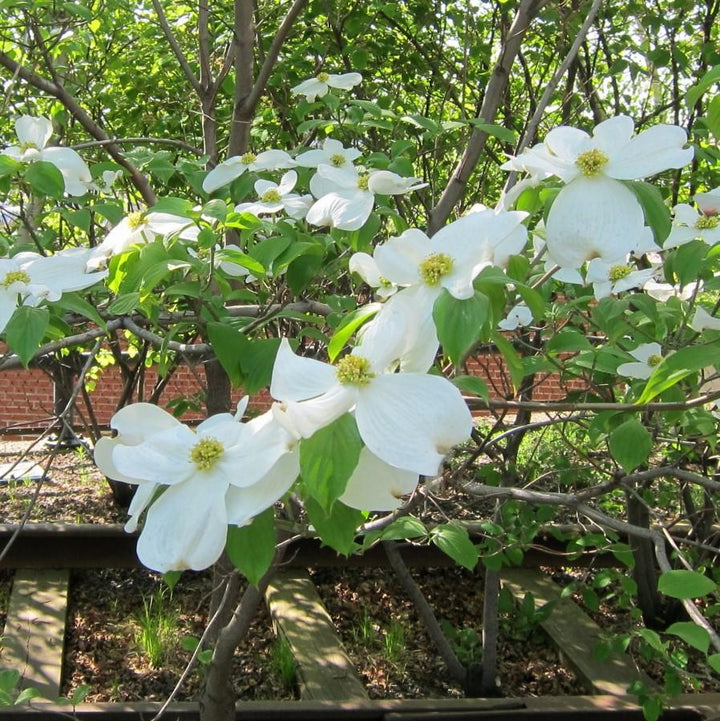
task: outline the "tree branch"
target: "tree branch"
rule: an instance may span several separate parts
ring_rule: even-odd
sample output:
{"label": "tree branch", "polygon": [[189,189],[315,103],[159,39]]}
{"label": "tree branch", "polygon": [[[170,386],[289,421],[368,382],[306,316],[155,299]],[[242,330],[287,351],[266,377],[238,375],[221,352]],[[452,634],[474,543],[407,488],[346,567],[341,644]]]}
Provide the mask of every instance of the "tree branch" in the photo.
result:
{"label": "tree branch", "polygon": [[[590,28],[596,17],[603,0],[594,0],[592,5],[572,45],[563,61],[547,84],[533,115],[526,127],[524,135],[516,150],[517,155],[534,140],[539,123],[558,84],[575,60]],[[516,181],[517,173],[514,171],[509,174],[503,192],[506,193],[512,188]]]}
{"label": "tree branch", "polygon": [[149,206],[155,205],[157,199],[154,191],[150,185],[147,177],[138,170],[123,154],[120,149],[80,105],[76,99],[58,82],[51,81],[22,66],[5,53],[0,50],[0,65],[12,72],[37,89],[59,100],[64,106],[92,137],[102,141],[110,141],[107,147],[108,152],[115,161],[127,170],[135,187]]}
{"label": "tree branch", "polygon": [[[478,116],[485,123],[493,123],[499,106],[508,86],[511,68],[530,23],[544,3],[544,0],[522,0],[519,6],[513,23],[505,39],[498,59],[489,82]],[[468,180],[478,162],[489,136],[487,132],[479,128],[474,129],[464,153],[440,199],[430,213],[427,234],[432,235],[442,227],[461,198]]]}

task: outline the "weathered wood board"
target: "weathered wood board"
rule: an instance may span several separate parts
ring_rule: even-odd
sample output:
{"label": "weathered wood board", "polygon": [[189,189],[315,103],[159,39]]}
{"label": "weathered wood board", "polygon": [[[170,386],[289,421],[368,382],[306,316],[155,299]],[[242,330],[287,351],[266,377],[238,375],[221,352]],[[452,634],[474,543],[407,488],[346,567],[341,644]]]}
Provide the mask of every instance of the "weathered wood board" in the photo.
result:
{"label": "weathered wood board", "polygon": [[369,698],[366,691],[339,639],[331,619],[321,600],[313,583],[306,571],[295,569],[279,571],[266,590],[266,600],[273,620],[279,633],[285,637],[291,648],[295,659],[299,682],[301,698],[310,700],[339,701]]}
{"label": "weathered wood board", "polygon": [[10,597],[0,660],[3,668],[17,670],[21,673],[20,689],[36,688],[44,699],[55,700],[59,697],[67,610],[67,597],[69,578],[69,570],[35,569],[18,569],[15,573]]}
{"label": "weathered wood board", "polygon": [[554,600],[555,605],[551,614],[541,625],[555,643],[574,670],[595,694],[603,694],[619,696],[625,695],[632,681],[641,680],[650,688],[654,686],[651,680],[637,668],[629,656],[614,656],[606,660],[600,660],[593,657],[592,651],[602,637],[602,630],[573,600],[561,598],[559,586],[539,571],[531,569],[506,569],[501,572],[502,583],[518,599],[522,599],[526,593],[531,592],[538,607]]}

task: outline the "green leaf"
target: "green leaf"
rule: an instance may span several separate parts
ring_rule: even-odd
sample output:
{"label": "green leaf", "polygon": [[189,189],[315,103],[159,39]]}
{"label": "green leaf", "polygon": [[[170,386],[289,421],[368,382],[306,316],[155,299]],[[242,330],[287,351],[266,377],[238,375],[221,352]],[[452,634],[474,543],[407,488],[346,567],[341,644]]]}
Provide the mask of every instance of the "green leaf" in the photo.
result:
{"label": "green leaf", "polygon": [[506,338],[494,330],[491,334],[491,338],[502,355],[507,365],[514,388],[517,390],[520,386],[524,377],[524,369],[522,360],[515,350],[512,344]]}
{"label": "green leaf", "polygon": [[487,123],[478,117],[477,119],[471,119],[467,121],[469,124],[491,136],[499,139],[506,143],[513,145],[517,144],[517,136],[515,132],[500,125]]}
{"label": "green leaf", "polygon": [[476,290],[473,297],[466,300],[459,300],[453,297],[445,288],[435,302],[433,309],[433,318],[436,326],[439,341],[444,351],[457,366],[464,355],[478,340],[482,330],[489,317],[490,303],[486,295]]}
{"label": "green leaf", "polygon": [[271,566],[275,555],[276,535],[274,510],[272,506],[254,518],[250,524],[241,527],[229,525],[227,534],[226,549],[228,556],[233,564],[248,580],[252,585],[257,587],[260,581]]}
{"label": "green leaf", "polygon": [[339,553],[345,555],[349,555],[359,547],[355,540],[356,530],[364,519],[362,512],[348,507],[338,501],[333,505],[331,513],[326,513],[320,505],[312,498],[308,496],[305,500],[305,506],[310,522],[314,527],[323,543],[329,546]]}
{"label": "green leaf", "polygon": [[18,162],[6,155],[0,153],[0,178],[13,174],[24,167],[23,164]]}
{"label": "green leaf", "polygon": [[689,645],[697,649],[703,653],[707,653],[710,643],[710,636],[706,629],[692,622],[676,622],[666,629],[666,633],[679,637]]}
{"label": "green leaf", "polygon": [[258,339],[249,339],[244,335],[240,342],[241,352],[240,362],[243,378],[242,384],[246,393],[253,394],[270,384],[275,359],[280,343],[280,338]]}
{"label": "green leaf", "polygon": [[57,301],[52,304],[56,307],[80,315],[92,321],[102,328],[105,328],[105,321],[98,312],[95,306],[76,293],[66,293]]}
{"label": "green leaf", "polygon": [[108,312],[115,315],[125,315],[130,313],[136,309],[140,304],[140,292],[131,292],[129,293],[124,293],[116,298],[108,307]]}
{"label": "green leaf", "polygon": [[297,258],[288,265],[286,277],[288,285],[295,295],[300,295],[305,289],[323,264],[322,250],[317,246],[313,246],[310,254]]}
{"label": "green leaf", "polygon": [[638,631],[638,635],[652,648],[662,654],[665,654],[666,648],[658,633],[650,629],[642,629]]}
{"label": "green leaf", "polygon": [[90,207],[92,211],[97,213],[105,218],[114,225],[120,222],[125,214],[122,206],[112,203],[96,203]]}
{"label": "green leaf", "polygon": [[702,96],[707,89],[720,79],[720,65],[716,65],[707,71],[700,80],[687,91],[686,98],[688,109],[692,111],[697,102]]}
{"label": "green leaf", "polygon": [[228,261],[241,266],[257,277],[263,277],[265,274],[265,268],[259,261],[252,257],[241,251],[230,248],[226,248],[221,251],[221,258]]}
{"label": "green leaf", "polygon": [[4,669],[0,671],[0,691],[7,693],[11,693],[16,687],[20,679],[20,672],[14,669]]}
{"label": "green leaf", "polygon": [[176,570],[178,571],[169,571],[163,574],[162,575],[163,581],[168,587],[172,592],[180,579],[183,573],[183,571]]}
{"label": "green leaf", "polygon": [[37,161],[29,165],[25,173],[25,179],[37,194],[58,198],[62,198],[65,188],[65,183],[62,174],[54,164],[43,161]]}
{"label": "green leaf", "polygon": [[487,403],[489,400],[489,390],[486,382],[478,376],[473,376],[461,375],[452,379],[453,384],[464,392],[480,397]]}
{"label": "green leaf", "polygon": [[668,596],[682,600],[696,598],[704,596],[716,590],[717,586],[712,580],[703,574],[698,572],[684,569],[678,569],[665,572],[660,577],[658,583],[658,591]]}
{"label": "green leaf", "polygon": [[23,365],[27,367],[41,343],[49,323],[50,315],[48,309],[25,306],[21,306],[16,310],[5,329],[7,343],[19,357]]}
{"label": "green leaf", "polygon": [[67,211],[63,212],[63,217],[72,225],[79,228],[87,233],[89,232],[92,223],[90,211],[86,208],[73,211]]}
{"label": "green leaf", "polygon": [[[197,214],[193,212],[193,205],[190,201],[178,197],[168,196],[160,198],[152,208],[152,212],[162,212],[178,216],[182,218],[188,217],[188,223],[191,223],[190,217]],[[175,169],[170,165],[170,168],[174,173]],[[151,163],[148,167],[153,167]]]}
{"label": "green leaf", "polygon": [[613,459],[621,465],[625,472],[629,473],[647,461],[653,444],[651,435],[639,420],[635,418],[630,418],[613,430],[609,437],[609,448]]}
{"label": "green leaf", "polygon": [[28,702],[32,699],[42,697],[40,692],[37,688],[31,687],[22,690],[14,701],[14,705],[20,705]]}
{"label": "green leaf", "polygon": [[643,392],[636,403],[641,404],[649,402],[659,394],[675,385],[687,377],[704,368],[720,364],[720,344],[715,343],[702,346],[693,346],[682,348],[672,354],[666,356],[655,368],[647,383]]}
{"label": "green leaf", "polygon": [[401,117],[400,119],[407,122],[416,127],[426,130],[432,136],[440,135],[443,131],[443,127],[435,121],[423,116],[416,114],[411,115],[406,115]]}
{"label": "green leaf", "polygon": [[222,222],[226,219],[228,211],[227,205],[225,201],[220,199],[213,199],[206,203],[202,208],[199,215],[210,217]]}
{"label": "green leaf", "polygon": [[716,653],[711,655],[707,657],[707,662],[713,669],[716,673],[720,674],[720,653]]}
{"label": "green leaf", "polygon": [[719,95],[712,98],[707,107],[704,121],[706,125],[716,139],[720,139],[720,95]]}
{"label": "green leaf", "polygon": [[653,696],[646,699],[642,705],[644,721],[658,721],[663,709],[663,699],[659,696]]}
{"label": "green leaf", "polygon": [[465,528],[455,523],[450,523],[438,526],[432,529],[430,536],[433,543],[442,551],[456,562],[469,570],[473,570],[477,564],[479,557],[479,550],[471,541]]}
{"label": "green leaf", "polygon": [[216,322],[207,323],[207,332],[209,341],[212,345],[216,356],[229,378],[232,385],[236,387],[242,385],[244,378],[242,367],[242,355],[249,342],[241,332],[224,323]]}
{"label": "green leaf", "polygon": [[669,235],[672,224],[669,209],[665,203],[661,191],[654,185],[640,181],[626,181],[625,184],[630,188],[637,198],[643,210],[646,224],[652,229],[657,243],[662,244]]}
{"label": "green leaf", "polygon": [[361,307],[345,315],[335,331],[328,345],[327,350],[330,362],[334,362],[340,352],[344,347],[350,338],[358,329],[381,309],[382,305],[379,303],[373,303]]}
{"label": "green leaf", "polygon": [[325,511],[329,512],[336,500],[342,495],[350,478],[358,463],[359,455],[363,445],[353,416],[346,413],[332,423],[317,431],[309,438],[301,440],[299,446],[301,475],[307,490]]}
{"label": "green leaf", "polygon": [[577,352],[591,349],[592,347],[584,334],[574,329],[567,328],[552,336],[547,347],[548,353],[556,355],[556,354]]}
{"label": "green leaf", "polygon": [[380,537],[384,540],[400,540],[423,537],[428,535],[426,527],[419,519],[408,516],[398,518],[382,531]]}

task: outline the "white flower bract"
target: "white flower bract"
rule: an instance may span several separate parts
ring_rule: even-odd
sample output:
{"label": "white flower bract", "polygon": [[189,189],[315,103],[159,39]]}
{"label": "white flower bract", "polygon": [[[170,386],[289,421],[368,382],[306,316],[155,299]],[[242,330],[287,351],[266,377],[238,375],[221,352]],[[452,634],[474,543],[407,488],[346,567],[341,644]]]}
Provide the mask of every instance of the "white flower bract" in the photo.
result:
{"label": "white flower bract", "polygon": [[[217,560],[224,549],[228,524],[243,525],[277,501],[292,485],[300,469],[294,438],[275,420],[270,412],[243,424],[227,413],[210,417],[193,430],[154,405],[139,403],[122,409],[112,418],[111,425],[119,434],[114,438],[102,438],[96,446],[95,459],[101,471],[116,480],[138,484],[139,500],[131,505],[130,529],[136,526],[138,515],[148,510],[137,547],[138,556],[144,565],[159,572],[174,570],[206,568]],[[162,487],[163,492],[152,501]]]}

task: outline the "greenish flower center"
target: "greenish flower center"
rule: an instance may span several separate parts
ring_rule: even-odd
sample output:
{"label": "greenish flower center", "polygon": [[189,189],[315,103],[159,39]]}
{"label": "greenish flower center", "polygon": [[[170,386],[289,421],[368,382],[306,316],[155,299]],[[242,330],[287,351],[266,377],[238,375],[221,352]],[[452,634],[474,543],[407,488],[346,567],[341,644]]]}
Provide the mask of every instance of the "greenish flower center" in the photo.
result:
{"label": "greenish flower center", "polygon": [[695,228],[698,230],[707,230],[716,228],[720,222],[720,216],[714,215],[701,215],[698,219],[695,224]]}
{"label": "greenish flower center", "polygon": [[380,286],[384,288],[391,288],[393,284],[390,280],[383,276],[382,275],[379,279]]}
{"label": "greenish flower center", "polygon": [[593,149],[580,154],[575,161],[577,166],[584,175],[588,177],[593,177],[599,175],[604,167],[610,159],[598,149]]}
{"label": "greenish flower center", "polygon": [[428,286],[437,286],[440,282],[442,278],[452,272],[453,268],[453,262],[451,258],[442,253],[438,253],[429,256],[420,263],[419,270],[421,277]]}
{"label": "greenish flower center", "polygon": [[647,360],[647,365],[651,367],[654,367],[658,365],[662,360],[663,359],[661,355],[657,354],[652,354]]}
{"label": "greenish flower center", "polygon": [[269,189],[264,192],[260,200],[265,203],[277,203],[281,201],[282,197],[277,189]]}
{"label": "greenish flower center", "polygon": [[190,458],[199,471],[208,471],[213,468],[224,453],[224,448],[221,442],[209,436],[198,441],[193,447],[190,452]]}
{"label": "greenish flower center", "polygon": [[3,287],[7,289],[14,283],[18,282],[25,283],[29,283],[31,279],[27,273],[21,270],[17,270],[15,271],[11,271],[7,273],[2,283]]}
{"label": "greenish flower center", "polygon": [[40,150],[40,149],[35,143],[31,142],[25,142],[20,144],[20,150],[24,152],[28,150]]}
{"label": "greenish flower center", "polygon": [[141,226],[142,226],[144,222],[143,215],[141,212],[131,212],[127,217],[128,226],[131,230],[135,230]]}
{"label": "greenish flower center", "polygon": [[320,72],[316,77],[317,80],[322,83],[326,83],[327,82],[329,78],[329,74],[325,72]]}
{"label": "greenish flower center", "polygon": [[257,157],[253,152],[247,152],[241,156],[241,162],[246,165],[249,165],[256,161]]}
{"label": "greenish flower center", "polygon": [[337,153],[331,156],[330,160],[330,164],[334,167],[338,168],[343,166],[347,163],[345,156],[341,154]]}
{"label": "greenish flower center", "polygon": [[632,267],[625,265],[618,265],[612,267],[609,272],[608,278],[611,282],[615,283],[629,276],[632,272]]}
{"label": "greenish flower center", "polygon": [[371,372],[369,360],[361,356],[349,355],[343,358],[337,363],[336,370],[336,376],[339,382],[344,385],[350,385],[363,386],[368,384],[375,374]]}
{"label": "greenish flower center", "polygon": [[368,186],[369,176],[367,175],[362,175],[358,177],[357,183],[357,187],[361,190],[365,191],[368,190]]}

